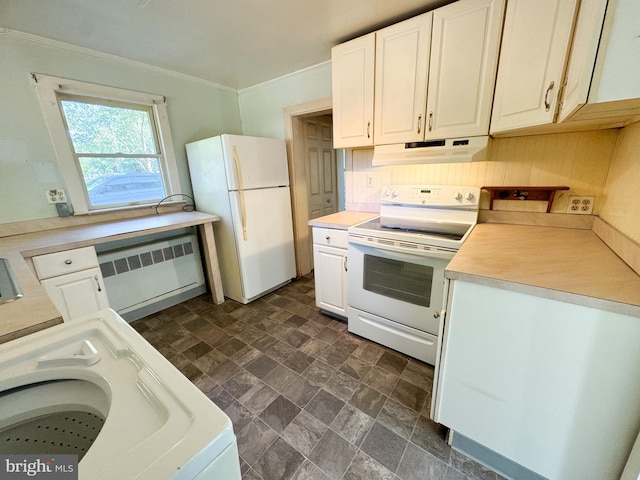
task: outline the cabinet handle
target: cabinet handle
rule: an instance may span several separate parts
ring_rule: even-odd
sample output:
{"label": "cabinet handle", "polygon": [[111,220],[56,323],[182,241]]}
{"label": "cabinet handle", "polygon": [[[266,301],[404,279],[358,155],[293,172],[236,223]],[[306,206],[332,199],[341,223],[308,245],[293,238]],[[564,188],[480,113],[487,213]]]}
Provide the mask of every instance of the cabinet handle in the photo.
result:
{"label": "cabinet handle", "polygon": [[430,111],[429,114],[429,118],[428,129],[430,133],[432,131],[433,123],[433,111]]}
{"label": "cabinet handle", "polygon": [[371,121],[368,121],[367,124],[367,138],[371,138],[370,135],[370,131]]}
{"label": "cabinet handle", "polygon": [[331,237],[329,236],[331,235],[326,235],[325,238],[329,243]]}
{"label": "cabinet handle", "polygon": [[98,292],[102,292],[102,289],[97,275],[94,275],[94,280],[96,281]]}
{"label": "cabinet handle", "polygon": [[344,270],[347,271],[348,271],[348,259],[345,255],[344,260]]}
{"label": "cabinet handle", "polygon": [[72,260],[70,259],[68,259],[63,262],[67,265],[71,265],[72,264]]}
{"label": "cabinet handle", "polygon": [[550,109],[550,103],[548,98],[551,91],[554,87],[556,82],[552,81],[546,91],[545,96],[544,102],[545,106],[545,111],[549,111]]}
{"label": "cabinet handle", "polygon": [[417,132],[419,135],[421,132],[421,122],[422,114],[418,115],[418,119]]}

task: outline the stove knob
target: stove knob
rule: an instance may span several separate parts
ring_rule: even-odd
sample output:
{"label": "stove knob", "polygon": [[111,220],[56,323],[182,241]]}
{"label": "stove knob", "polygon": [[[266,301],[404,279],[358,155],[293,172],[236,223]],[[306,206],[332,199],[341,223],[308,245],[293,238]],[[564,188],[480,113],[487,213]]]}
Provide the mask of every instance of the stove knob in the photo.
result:
{"label": "stove knob", "polygon": [[458,192],[456,193],[454,198],[459,201],[462,200],[463,196],[462,193]]}
{"label": "stove knob", "polygon": [[398,190],[394,189],[393,190],[390,197],[395,198],[399,196],[399,194]]}
{"label": "stove knob", "polygon": [[385,188],[383,195],[384,198],[388,198],[391,194],[391,192],[389,188]]}
{"label": "stove knob", "polygon": [[473,193],[469,192],[468,192],[466,196],[466,200],[470,202],[474,201],[475,197]]}

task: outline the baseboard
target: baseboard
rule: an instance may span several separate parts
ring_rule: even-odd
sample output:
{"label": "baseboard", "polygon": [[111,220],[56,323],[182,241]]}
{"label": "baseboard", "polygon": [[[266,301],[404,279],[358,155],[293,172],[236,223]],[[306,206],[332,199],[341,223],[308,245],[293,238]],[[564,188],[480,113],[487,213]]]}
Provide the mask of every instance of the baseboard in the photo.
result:
{"label": "baseboard", "polygon": [[194,288],[160,300],[151,304],[146,305],[140,308],[125,313],[117,312],[126,322],[131,322],[173,306],[206,293],[206,285],[200,285]]}

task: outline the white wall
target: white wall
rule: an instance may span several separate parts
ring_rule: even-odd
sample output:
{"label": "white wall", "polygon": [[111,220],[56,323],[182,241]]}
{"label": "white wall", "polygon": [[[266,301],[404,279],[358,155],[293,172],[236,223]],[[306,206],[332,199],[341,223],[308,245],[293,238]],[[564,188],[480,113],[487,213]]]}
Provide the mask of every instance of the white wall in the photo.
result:
{"label": "white wall", "polygon": [[239,91],[238,97],[244,135],[249,135],[279,138],[285,138],[284,121],[284,108],[324,98],[331,96],[331,67],[330,62],[326,62],[262,84]]}
{"label": "white wall", "polygon": [[43,115],[29,74],[33,72],[166,96],[173,143],[179,171],[182,192],[190,194],[191,190],[184,144],[222,133],[242,133],[242,129],[236,91],[213,84],[154,68],[16,32],[0,33],[0,83],[2,87],[0,98],[0,224],[47,218],[58,216],[55,207],[46,203],[44,189],[64,187]]}

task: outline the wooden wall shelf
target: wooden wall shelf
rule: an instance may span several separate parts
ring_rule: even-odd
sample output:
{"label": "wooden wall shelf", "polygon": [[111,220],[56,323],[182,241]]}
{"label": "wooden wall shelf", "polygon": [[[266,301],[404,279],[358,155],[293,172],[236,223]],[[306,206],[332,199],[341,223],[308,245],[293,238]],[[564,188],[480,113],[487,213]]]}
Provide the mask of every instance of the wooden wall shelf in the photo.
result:
{"label": "wooden wall shelf", "polygon": [[550,212],[553,201],[556,191],[561,190],[569,190],[569,186],[483,186],[482,189],[490,192],[490,210],[493,210],[493,204],[494,200],[515,200],[524,201],[528,200],[541,201],[547,201],[547,206],[546,213]]}

